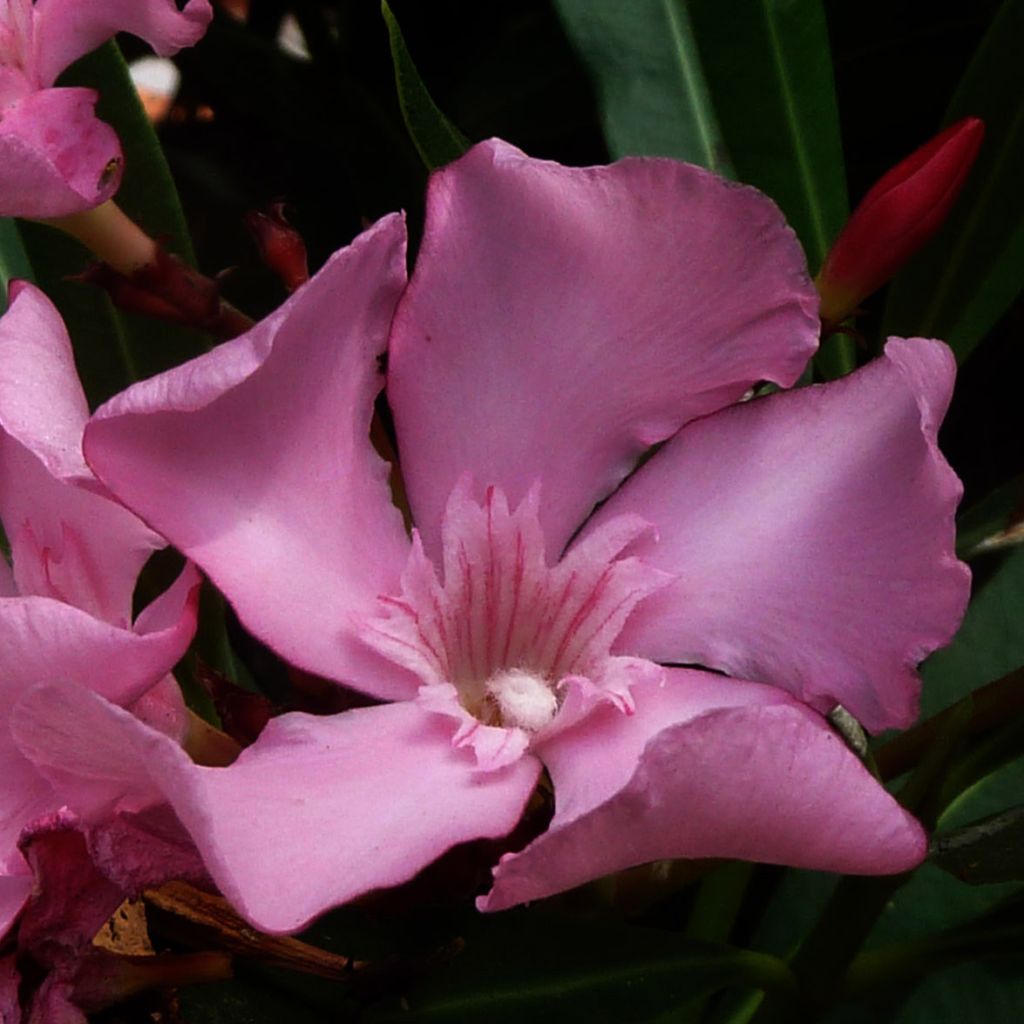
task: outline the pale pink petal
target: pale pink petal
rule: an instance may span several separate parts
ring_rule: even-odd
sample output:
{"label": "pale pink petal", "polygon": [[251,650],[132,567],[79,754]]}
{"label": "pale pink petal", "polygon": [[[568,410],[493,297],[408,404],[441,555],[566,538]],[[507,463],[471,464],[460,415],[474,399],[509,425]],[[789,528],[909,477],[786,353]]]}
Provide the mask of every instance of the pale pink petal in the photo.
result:
{"label": "pale pink petal", "polygon": [[182,48],[193,45],[202,37],[212,16],[212,10],[207,0],[190,0],[181,11],[173,0],[42,0],[37,0],[35,7],[35,31],[37,48],[38,74],[43,84],[51,84],[63,69],[120,32],[130,33],[143,39],[161,56],[170,56]]}
{"label": "pale pink petal", "polygon": [[89,415],[88,403],[77,374],[71,342],[59,311],[43,291],[27,281],[13,281],[10,287],[8,308],[0,320],[0,424],[7,433],[33,452],[54,477],[62,480],[88,482],[93,479],[81,451],[82,434]]}
{"label": "pale pink petal", "polygon": [[[477,770],[472,754],[452,747],[453,722],[422,710],[414,703],[387,704],[323,718],[294,713],[273,720],[230,768],[204,768],[193,765],[179,747],[119,709],[80,689],[54,686],[36,690],[20,709],[19,734],[23,743],[38,737],[41,751],[52,749],[51,739],[62,733],[65,751],[81,752],[86,739],[103,733],[102,744],[111,750],[121,743],[160,788],[195,841],[215,882],[239,912],[261,929],[273,933],[295,931],[324,910],[375,889],[403,883],[451,847],[472,839],[504,836],[515,826],[535,785],[541,765],[530,755],[496,773]],[[75,771],[75,763],[64,758],[65,771]]]}
{"label": "pale pink petal", "polygon": [[121,144],[112,128],[95,117],[94,111],[97,95],[93,90],[81,88],[44,89],[30,94],[4,110],[0,123],[0,216],[51,218],[72,214],[94,207],[110,198],[116,191],[121,179]]}
{"label": "pale pink petal", "polygon": [[671,435],[684,423],[739,399],[756,380],[793,384],[817,344],[817,301],[799,245],[774,205],[755,190],[729,183],[696,167],[660,159],[629,159],[608,167],[577,169],[533,159],[500,141],[488,141],[430,178],[425,233],[413,277],[396,316],[389,353],[388,388],[410,500],[429,554],[438,555],[441,523],[449,493],[462,472],[470,472],[480,490],[496,484],[515,507],[536,481],[542,482],[542,518],[550,556],[555,557],[595,503],[615,487],[647,447]]}
{"label": "pale pink petal", "polygon": [[496,868],[494,889],[481,902],[482,909],[496,910],[556,893],[617,870],[663,858],[727,857],[849,873],[894,873],[912,868],[925,856],[927,842],[923,830],[871,776],[823,719],[777,689],[700,672],[670,669],[666,687],[635,688],[636,710],[632,717],[604,707],[574,729],[561,734],[537,751],[549,770],[555,789],[556,812],[547,832],[517,854],[506,855]]}
{"label": "pale pink petal", "polygon": [[172,675],[168,675],[129,706],[129,711],[152,728],[169,736],[176,742],[183,743],[189,728],[188,710],[180,687]]}
{"label": "pale pink petal", "polygon": [[[165,676],[187,648],[195,629],[198,581],[194,568],[187,568],[173,587],[148,608],[141,632],[115,628],[74,607],[44,597],[0,599],[0,703],[4,719],[0,733],[0,776],[5,780],[0,790],[0,864],[7,863],[19,835],[27,824],[59,808],[64,800],[25,758],[11,731],[17,702],[38,683],[64,679],[92,689],[120,703],[134,703]],[[91,744],[92,755],[102,760],[103,753]],[[136,772],[134,766],[126,773],[129,783]]]}
{"label": "pale pink petal", "polygon": [[81,454],[82,432],[89,412],[75,369],[70,342],[60,316],[50,301],[35,287],[24,283],[12,289],[12,304],[0,320],[0,515],[12,548],[15,575],[21,595],[52,596],[119,627],[129,626],[134,585],[147,558],[165,543],[132,514],[113,501],[83,488],[99,489]]}
{"label": "pale pink petal", "polygon": [[203,568],[233,604],[246,626],[293,664],[382,696],[411,695],[415,688],[411,674],[387,662],[355,638],[354,614],[373,610],[378,594],[396,591],[410,546],[399,512],[391,505],[387,468],[367,440],[374,400],[382,384],[376,358],[383,352],[394,305],[404,282],[404,224],[393,215],[335,255],[309,283],[253,330],[190,363],[131,388],[102,408],[86,431],[85,452],[97,475],[131,508]]}
{"label": "pale pink petal", "polygon": [[147,888],[173,880],[186,881],[209,888],[212,884],[191,839],[168,805],[162,803],[144,809],[137,813],[119,813],[89,829],[86,833],[90,857],[100,872],[134,899]]}
{"label": "pale pink petal", "polygon": [[127,704],[136,700],[166,675],[186,650],[195,630],[198,581],[194,568],[188,567],[137,623],[137,631],[118,629],[72,606],[41,597],[0,599],[0,703],[6,710],[30,687],[49,680],[64,679],[92,689],[115,702]]}
{"label": "pale pink petal", "polygon": [[[5,872],[19,877],[24,866],[16,844],[26,825],[57,810],[61,803],[49,783],[22,754],[5,724],[0,730],[0,772],[4,781],[0,789],[0,864]],[[19,883],[11,882],[12,890],[4,899],[12,905],[17,898],[16,892]],[[5,718],[11,707],[5,704]]]}
{"label": "pale pink petal", "polygon": [[961,493],[960,483],[936,447],[935,434],[950,395],[955,364],[948,349],[935,341],[891,340],[883,357],[845,380],[747,403],[690,425],[649,461],[595,517],[592,530],[607,518],[630,511],[655,523],[661,537],[638,539],[629,552],[679,578],[636,609],[616,648],[667,663],[698,664],[785,688],[823,712],[840,702],[870,730],[906,726],[916,717],[919,688],[915,665],[953,636],[969,597],[969,572],[954,556],[954,512]]}

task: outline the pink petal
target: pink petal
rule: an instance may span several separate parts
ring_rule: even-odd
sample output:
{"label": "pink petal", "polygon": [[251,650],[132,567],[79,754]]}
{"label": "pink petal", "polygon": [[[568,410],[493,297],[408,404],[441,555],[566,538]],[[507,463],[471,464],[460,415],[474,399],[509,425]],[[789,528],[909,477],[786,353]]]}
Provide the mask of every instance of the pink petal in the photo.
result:
{"label": "pink petal", "polygon": [[192,841],[174,814],[165,803],[146,808],[138,813],[119,813],[89,829],[86,835],[91,859],[101,873],[131,897],[136,897],[146,889],[173,880],[182,880],[208,888],[212,885]]}
{"label": "pink petal", "polygon": [[[48,781],[41,776],[30,762],[26,760],[5,725],[0,730],[0,771],[5,782],[0,789],[0,864],[5,873],[20,876],[23,863],[17,848],[17,842],[26,825],[57,810],[62,805]],[[12,910],[17,899],[18,882],[9,882],[11,888],[3,899],[8,911]]]}
{"label": "pink petal", "polygon": [[758,379],[792,384],[815,348],[818,330],[816,293],[808,280],[801,249],[773,203],[754,190],[724,181],[698,168],[666,160],[630,159],[608,167],[575,169],[529,158],[504,142],[484,142],[431,178],[425,234],[411,283],[397,313],[390,346],[388,385],[408,492],[428,553],[437,555],[446,500],[460,474],[470,472],[479,488],[500,486],[514,507],[539,479],[549,556],[554,557],[596,502],[614,489],[646,447],[673,434],[683,423],[735,401]]}
{"label": "pink petal", "polygon": [[[0,728],[0,771],[5,783],[0,789],[0,864],[7,861],[22,829],[34,820],[57,809],[64,801],[26,758],[13,733],[15,708],[27,692],[41,682],[70,680],[124,704],[136,701],[167,674],[188,646],[195,629],[198,579],[193,568],[187,568],[173,587],[153,603],[137,624],[140,633],[116,628],[73,607],[43,597],[0,599],[0,701],[5,720]],[[102,751],[90,743],[92,754],[102,761]],[[127,774],[129,783],[136,772],[134,765]]]}
{"label": "pink petal", "polygon": [[230,768],[202,768],[191,763],[181,749],[119,709],[80,689],[54,686],[38,690],[23,705],[19,725],[23,739],[34,730],[65,735],[64,750],[81,751],[87,738],[101,734],[103,746],[123,745],[162,790],[197,845],[214,880],[238,911],[260,928],[273,934],[297,930],[322,911],[372,890],[405,882],[455,844],[473,839],[505,835],[515,826],[537,780],[540,763],[528,756],[498,772],[477,771],[470,753],[452,748],[453,722],[425,712],[413,703],[383,705],[323,718],[296,713],[273,719],[258,739]]}
{"label": "pink petal", "polygon": [[35,879],[35,890],[19,927],[18,939],[20,948],[31,952],[38,961],[50,967],[59,967],[88,947],[92,939],[124,899],[124,892],[101,875],[92,862],[85,837],[72,816],[62,813],[42,822],[23,837],[22,847]]}
{"label": "pink petal", "polygon": [[191,362],[130,389],[104,406],[86,431],[86,454],[97,475],[128,505],[204,569],[234,605],[245,625],[291,662],[309,671],[345,681],[382,697],[414,693],[412,675],[387,662],[356,639],[354,615],[373,610],[378,593],[396,591],[410,545],[400,516],[390,502],[386,465],[373,451],[367,435],[381,379],[377,366],[395,303],[404,283],[404,224],[392,215],[338,253],[282,307],[248,333]]}
{"label": "pink petal", "polygon": [[938,342],[891,340],[883,357],[845,380],[751,402],[691,425],[644,466],[596,516],[591,530],[607,518],[631,511],[656,524],[661,539],[641,538],[629,552],[680,578],[639,606],[618,640],[618,649],[664,662],[695,663],[782,687],[824,712],[840,702],[871,730],[907,726],[916,715],[919,686],[915,665],[951,638],[966,608],[970,573],[954,557],[954,512],[961,493],[960,483],[936,448],[936,432],[951,391],[955,363],[948,349]]}
{"label": "pink petal", "polygon": [[[22,862],[17,869],[9,869],[0,876],[0,940],[4,939],[11,926],[16,920],[32,890],[33,882],[31,873],[26,865]],[[0,1011],[0,1020],[7,1020]],[[0,1009],[2,1009],[2,999],[0,999]]]}
{"label": "pink petal", "polygon": [[776,689],[691,670],[671,670],[666,688],[634,689],[638,708],[631,718],[606,708],[538,750],[553,778],[557,811],[547,832],[517,854],[504,856],[495,872],[495,888],[481,902],[481,909],[496,910],[556,893],[617,870],[662,858],[729,857],[849,873],[896,873],[917,865],[927,850],[922,828],[884,791],[821,718]]}
{"label": "pink petal", "polygon": [[0,124],[0,216],[51,218],[77,213],[96,206],[110,198],[116,192],[121,176],[121,148],[114,130],[93,115],[97,96],[93,90],[81,88],[44,89],[30,94],[5,109]]}
{"label": "pink petal", "polygon": [[93,690],[118,703],[132,703],[165,676],[184,653],[195,631],[198,578],[193,568],[187,566],[173,586],[154,602],[138,621],[136,631],[118,629],[74,607],[44,597],[10,598],[0,600],[0,663],[5,667],[0,676],[0,700],[7,709],[29,687],[49,680],[66,679]]}
{"label": "pink petal", "polygon": [[213,14],[208,0],[190,0],[180,12],[174,0],[37,0],[35,7],[35,29],[39,78],[45,84],[51,84],[63,69],[120,32],[130,33],[143,39],[161,56],[169,56],[195,43],[202,37]]}
{"label": "pink petal", "polygon": [[129,626],[132,598],[138,574],[151,553],[165,543],[121,505],[81,487],[100,488],[81,456],[81,438],[89,412],[75,369],[70,342],[60,316],[50,301],[32,285],[22,283],[12,289],[12,304],[0,320],[0,515],[11,544],[18,589],[24,595],[52,596],[117,626]]}
{"label": "pink petal", "polygon": [[0,319],[0,419],[5,431],[35,453],[54,477],[65,480],[91,480],[92,476],[81,453],[82,432],[89,417],[88,404],[76,371],[72,346],[60,314],[50,299],[36,286],[26,281],[14,281],[10,288],[8,309]]}
{"label": "pink petal", "polygon": [[183,743],[189,728],[189,713],[180,687],[172,675],[167,675],[131,705],[129,709],[133,715],[154,729],[168,735],[176,742]]}

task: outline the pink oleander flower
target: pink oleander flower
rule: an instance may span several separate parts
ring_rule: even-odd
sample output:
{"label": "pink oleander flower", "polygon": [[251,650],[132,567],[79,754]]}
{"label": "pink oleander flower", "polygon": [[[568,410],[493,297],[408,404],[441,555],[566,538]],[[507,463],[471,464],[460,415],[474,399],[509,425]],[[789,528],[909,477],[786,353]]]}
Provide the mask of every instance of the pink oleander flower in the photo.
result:
{"label": "pink oleander flower", "polygon": [[[198,576],[193,566],[187,567],[174,584],[133,619],[132,594],[144,562],[166,543],[107,494],[84,462],[81,450],[82,432],[89,413],[75,370],[70,344],[56,308],[32,285],[14,284],[10,307],[0,320],[0,515],[11,552],[11,566],[0,558],[0,808],[0,939],[7,935],[28,900],[55,902],[22,853],[28,840],[44,841],[48,830],[70,828],[67,814],[55,825],[55,815],[76,801],[76,785],[106,804],[110,814],[97,813],[77,826],[109,883],[123,895],[147,872],[111,850],[113,845],[140,845],[141,825],[114,809],[132,786],[109,769],[107,751],[85,736],[79,754],[92,760],[90,777],[54,785],[24,756],[14,735],[20,703],[36,686],[50,682],[83,687],[123,707],[177,744],[185,736],[186,710],[170,671],[187,647],[195,630]],[[164,841],[154,839],[154,862],[167,859]],[[28,933],[22,922],[18,942]]]}
{"label": "pink oleander flower", "polygon": [[174,0],[35,0],[0,0],[0,216],[51,218],[81,212],[108,200],[119,188],[122,170],[121,146],[113,129],[95,117],[96,92],[86,88],[58,88],[53,85],[62,70],[121,31],[141,37],[159,54],[166,57],[196,42],[203,34],[213,13],[207,0],[190,0],[180,12]]}
{"label": "pink oleander flower", "polygon": [[[608,167],[565,169],[491,140],[431,177],[423,242],[407,288],[403,221],[385,217],[256,328],[193,362],[129,389],[101,409],[85,431],[89,465],[116,495],[211,574],[250,629],[292,663],[360,690],[380,703],[331,716],[281,715],[227,768],[196,767],[175,744],[93,693],[40,687],[18,717],[20,748],[54,778],[75,775],[81,736],[119,750],[139,778],[137,800],[170,803],[224,894],[261,929],[293,931],[329,907],[408,879],[457,843],[511,832],[545,771],[554,790],[554,817],[541,836],[502,858],[480,907],[491,911],[548,895],[629,866],[661,858],[739,857],[851,873],[909,870],[925,855],[924,831],[876,782],[821,716],[839,702],[873,730],[907,725],[917,713],[917,661],[950,638],[967,602],[968,572],[953,556],[953,514],[961,489],[934,440],[953,385],[954,360],[938,341],[890,340],[884,357],[843,381],[742,402],[757,381],[793,385],[817,345],[818,304],[798,244],[773,204],[758,192],[673,160],[629,159]],[[411,539],[390,499],[387,467],[367,439],[384,361],[401,467],[415,526]]]}

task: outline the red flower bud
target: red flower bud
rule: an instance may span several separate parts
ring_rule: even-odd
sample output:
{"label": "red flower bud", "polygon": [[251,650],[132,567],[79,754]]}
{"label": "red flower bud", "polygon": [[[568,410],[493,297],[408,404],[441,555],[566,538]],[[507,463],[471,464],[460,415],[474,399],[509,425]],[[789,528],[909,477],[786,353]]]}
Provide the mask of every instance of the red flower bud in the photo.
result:
{"label": "red flower bud", "polygon": [[289,292],[293,292],[309,279],[305,244],[300,234],[289,225],[285,217],[283,203],[275,203],[264,211],[251,211],[245,216],[246,224],[259,249],[264,263],[279,276]]}
{"label": "red flower bud", "polygon": [[900,268],[941,226],[964,184],[978,152],[985,131],[982,120],[969,116],[945,129],[882,176],[863,198],[830,250],[816,281],[821,298],[821,320],[836,325],[851,313],[861,301],[891,279]]}

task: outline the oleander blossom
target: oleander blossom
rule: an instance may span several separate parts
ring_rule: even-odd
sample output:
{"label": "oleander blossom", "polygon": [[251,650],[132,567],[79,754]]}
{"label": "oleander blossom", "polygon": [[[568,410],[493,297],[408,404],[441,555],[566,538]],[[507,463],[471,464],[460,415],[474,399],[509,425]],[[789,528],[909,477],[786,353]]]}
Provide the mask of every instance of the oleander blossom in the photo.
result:
{"label": "oleander blossom", "polygon": [[[926,850],[923,830],[874,780],[821,716],[839,702],[873,730],[908,724],[917,712],[917,661],[950,638],[967,602],[968,572],[953,556],[953,513],[961,489],[934,443],[955,372],[949,350],[933,340],[891,340],[883,357],[843,381],[741,401],[759,381],[793,385],[817,345],[817,303],[797,242],[772,203],[755,191],[670,159],[629,159],[608,167],[566,169],[491,140],[431,177],[422,245],[406,288],[402,218],[384,217],[251,332],[111,400],[86,427],[85,453],[94,471],[117,496],[207,571],[254,633],[296,665],[352,686],[380,703],[330,716],[282,715],[228,768],[196,767],[170,742],[95,695],[43,686],[19,720],[22,750],[63,774],[79,768],[47,751],[74,750],[82,731],[122,750],[150,780],[150,800],[172,805],[220,888],[255,925],[272,932],[295,930],[329,907],[408,879],[457,843],[511,832],[545,771],[554,790],[554,816],[543,833],[501,859],[480,908],[493,910],[549,895],[627,866],[668,857],[736,857],[846,872],[891,873],[916,865]],[[411,539],[390,496],[388,468],[368,439],[385,353],[388,397],[413,527]]]}
{"label": "oleander blossom", "polygon": [[123,166],[120,144],[113,128],[95,117],[96,91],[86,88],[54,87],[59,74],[74,62],[123,30],[141,38],[163,57],[195,43],[202,36],[213,13],[207,0],[190,0],[180,12],[174,0],[34,0],[0,0],[0,216],[51,218],[81,212],[108,200],[119,188]]}
{"label": "oleander blossom", "polygon": [[[21,750],[16,738],[20,704],[39,684],[56,683],[97,693],[177,743],[185,736],[186,709],[170,671],[186,649],[195,631],[198,574],[188,566],[171,587],[133,617],[132,595],[143,564],[165,542],[103,491],[83,460],[80,441],[89,410],[75,371],[69,340],[54,306],[33,286],[17,282],[10,289],[10,307],[0,320],[0,514],[12,561],[0,560],[0,908],[0,1020],[57,1020],[63,983],[76,972],[95,932],[126,896],[155,881],[196,873],[195,855],[173,818],[159,807],[138,817],[127,799],[133,790],[133,773],[118,771],[124,761],[84,735],[78,754],[91,760],[88,774],[60,780],[48,777]],[[77,819],[67,808],[87,795],[95,801],[90,814]],[[35,968],[22,978],[21,970],[30,959]]]}

